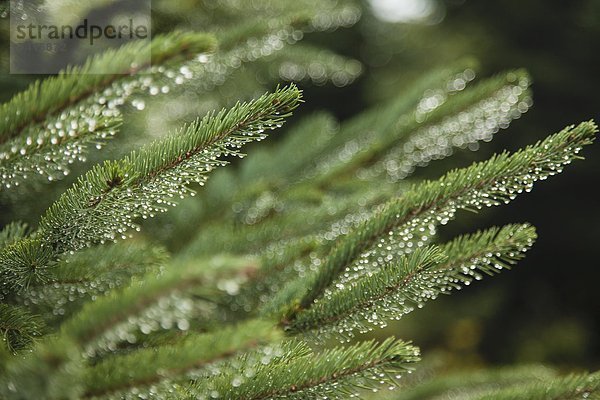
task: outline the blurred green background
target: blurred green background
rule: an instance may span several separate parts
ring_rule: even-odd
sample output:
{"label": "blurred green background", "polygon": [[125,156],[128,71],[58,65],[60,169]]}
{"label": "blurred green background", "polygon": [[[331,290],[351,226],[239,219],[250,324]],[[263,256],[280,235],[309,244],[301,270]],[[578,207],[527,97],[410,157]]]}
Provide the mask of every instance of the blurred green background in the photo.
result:
{"label": "blurred green background", "polygon": [[[475,152],[464,151],[417,172],[417,176],[436,177],[453,167],[465,166],[503,149],[516,149],[558,131],[566,125],[593,118],[600,119],[600,73],[600,2],[593,0],[570,1],[510,0],[492,2],[456,0],[363,0],[363,16],[355,26],[333,32],[307,34],[305,40],[359,61],[363,64],[363,74],[352,84],[341,88],[333,84],[317,85],[302,81],[306,101],[295,118],[307,115],[313,110],[328,110],[342,120],[400,93],[424,71],[470,55],[479,61],[481,76],[488,76],[506,69],[524,67],[533,77],[534,106],[530,111]],[[440,354],[453,365],[501,364],[519,362],[544,362],[567,368],[600,369],[600,252],[597,242],[600,237],[600,210],[596,187],[599,183],[600,148],[597,144],[583,154],[589,159],[574,165],[563,175],[537,186],[533,192],[503,207],[486,210],[478,215],[464,213],[441,231],[442,240],[483,227],[514,222],[530,222],[538,228],[539,240],[527,257],[515,270],[481,282],[450,297],[442,298],[377,335],[392,334],[414,340],[426,354]],[[210,17],[201,13],[199,5],[211,1],[191,0],[171,2],[154,0],[153,24],[155,33],[169,31],[175,27],[203,30]],[[36,77],[0,75],[0,99],[5,101]],[[2,33],[1,68],[6,71],[8,63],[7,25],[5,19],[0,27]],[[228,103],[236,98],[236,89],[254,83],[237,81],[219,90]],[[123,129],[125,133],[172,116],[142,120],[138,114]],[[51,197],[40,199],[30,192],[31,200],[40,211],[52,201]],[[1,199],[3,213],[14,212],[12,199]],[[29,209],[22,219],[35,221],[38,216]],[[273,84],[257,73],[256,81],[267,86]],[[215,107],[220,104],[206,101],[199,109]],[[118,145],[108,147],[117,154]]]}

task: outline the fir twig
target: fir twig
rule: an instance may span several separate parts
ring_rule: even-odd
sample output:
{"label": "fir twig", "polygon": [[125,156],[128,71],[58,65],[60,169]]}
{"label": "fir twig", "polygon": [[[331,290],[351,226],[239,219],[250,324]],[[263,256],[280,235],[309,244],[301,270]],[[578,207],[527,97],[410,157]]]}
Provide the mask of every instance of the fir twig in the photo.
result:
{"label": "fir twig", "polygon": [[253,320],[245,323],[222,329],[216,333],[191,334],[176,343],[149,349],[143,349],[124,356],[109,357],[87,370],[85,377],[86,386],[85,397],[99,397],[109,394],[114,395],[125,392],[134,388],[139,391],[150,385],[154,385],[162,381],[180,381],[189,373],[194,373],[208,366],[225,360],[243,352],[248,352],[257,347],[277,340],[279,336],[272,323]]}
{"label": "fir twig", "polygon": [[[386,238],[394,243],[408,243],[415,234],[430,230],[438,224],[445,224],[453,217],[458,209],[475,210],[508,202],[521,192],[531,190],[533,183],[561,172],[563,167],[577,158],[582,147],[593,142],[598,128],[593,122],[585,122],[575,127],[571,126],[548,138],[511,155],[506,152],[496,156],[487,161],[475,164],[468,168],[452,171],[437,181],[428,181],[417,184],[400,198],[389,202],[379,213],[343,238],[326,259],[324,264],[299,301],[300,309],[309,307],[353,261],[376,244],[378,240]],[[395,244],[389,252],[399,252]],[[380,252],[375,252],[374,260],[381,256]],[[381,248],[386,248],[385,240]]]}
{"label": "fir twig", "polygon": [[568,376],[542,382],[531,382],[490,392],[482,395],[473,397],[478,400],[565,400],[588,399],[600,399],[600,373],[596,372],[591,374],[573,374]]}
{"label": "fir twig", "polygon": [[[35,83],[0,107],[0,185],[8,188],[19,185],[20,181],[33,175],[46,175],[49,180],[59,179],[69,173],[69,165],[76,160],[84,160],[87,145],[94,143],[98,149],[115,134],[121,122],[121,115],[117,108],[133,93],[149,85],[153,75],[159,75],[160,71],[174,64],[186,62],[200,53],[212,51],[216,42],[209,34],[175,32],[170,34],[158,36],[150,42],[132,42],[114,50],[110,50],[88,59],[84,65],[67,68],[56,76]],[[118,73],[108,74],[103,73],[108,66]]]}
{"label": "fir twig", "polygon": [[30,346],[34,339],[41,335],[44,324],[40,317],[32,314],[24,307],[14,306],[0,303],[0,336],[2,339],[2,347],[6,346],[8,351],[14,353],[17,351]]}
{"label": "fir twig", "polygon": [[[397,386],[395,379],[408,370],[411,364],[419,360],[419,350],[404,342],[391,338],[380,344],[372,341],[363,342],[349,347],[341,347],[327,350],[322,353],[296,357],[292,354],[267,364],[244,365],[233,375],[227,374],[208,381],[199,381],[189,390],[190,394],[187,398],[209,398],[213,394],[229,399],[263,400],[270,399],[301,399],[321,397],[332,399],[346,399],[354,396],[360,389],[371,388],[383,381],[392,386]],[[249,379],[245,373],[250,370],[254,371]]]}
{"label": "fir twig", "polygon": [[400,259],[397,264],[384,265],[377,271],[348,284],[338,284],[308,310],[300,312],[292,322],[284,321],[284,326],[291,332],[314,330],[324,334],[333,332],[352,336],[352,332],[357,329],[363,332],[370,330],[373,326],[385,327],[390,320],[398,320],[418,307],[422,308],[425,302],[437,298],[439,294],[445,294],[464,285],[469,285],[473,279],[481,279],[481,273],[492,275],[515,264],[531,246],[536,236],[533,227],[526,225],[510,225],[460,237],[441,247],[442,251],[435,248],[418,249]]}
{"label": "fir twig", "polygon": [[13,244],[0,253],[0,273],[13,289],[19,290],[40,277],[39,273],[57,256],[65,252],[126,237],[126,230],[139,229],[134,221],[139,218],[153,217],[155,213],[166,211],[166,206],[175,204],[175,198],[195,193],[186,185],[194,182],[203,185],[208,173],[218,166],[227,164],[222,157],[233,155],[242,156],[238,149],[244,144],[265,138],[265,130],[278,128],[300,102],[301,92],[293,85],[263,96],[252,102],[236,105],[233,109],[209,115],[186,126],[174,134],[147,146],[121,160],[108,162],[97,166],[82,177],[50,207],[40,222],[40,226],[33,237]]}
{"label": "fir twig", "polygon": [[[179,59],[187,59],[201,53],[215,49],[215,41],[213,37],[205,34],[176,32],[171,34],[156,37],[150,42],[141,41],[129,43],[117,50],[109,50],[88,60],[84,65],[70,67],[61,72],[55,77],[33,83],[27,90],[19,94],[0,107],[0,143],[19,135],[24,128],[31,124],[40,123],[50,115],[57,113],[93,94],[97,93],[125,75],[133,75],[152,66]],[[102,74],[108,65],[111,70],[120,70],[118,74]],[[148,55],[152,56],[148,63],[145,59]]]}

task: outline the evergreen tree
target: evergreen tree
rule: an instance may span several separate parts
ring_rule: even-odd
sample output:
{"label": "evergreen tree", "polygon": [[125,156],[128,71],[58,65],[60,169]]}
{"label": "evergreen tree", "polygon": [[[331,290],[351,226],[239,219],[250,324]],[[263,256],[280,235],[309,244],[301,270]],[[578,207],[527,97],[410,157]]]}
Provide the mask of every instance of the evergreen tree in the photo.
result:
{"label": "evergreen tree", "polygon": [[[281,127],[302,102],[302,91],[292,83],[231,106],[231,95],[247,99],[260,85],[232,86],[273,67],[283,79],[348,84],[361,72],[359,63],[306,45],[289,47],[307,31],[328,30],[354,23],[360,14],[356,7],[335,2],[296,2],[254,1],[254,11],[262,17],[247,24],[225,23],[244,6],[235,2],[211,11],[209,33],[174,32],[155,36],[150,44],[135,43],[92,57],[83,65],[37,82],[0,107],[0,176],[3,198],[17,211],[20,197],[39,187],[52,198],[52,187],[62,192],[31,227],[9,213],[0,234],[0,395],[7,399],[121,399],[188,398],[192,399],[369,398],[421,399],[454,394],[457,399],[555,399],[600,398],[600,374],[586,373],[565,376],[549,368],[525,366],[425,378],[406,376],[415,369],[419,375],[420,350],[411,343],[391,337],[378,342],[362,335],[423,307],[426,302],[514,266],[535,243],[535,227],[525,223],[494,227],[438,243],[437,229],[455,218],[459,210],[475,211],[508,203],[581,157],[579,152],[594,141],[598,127],[591,121],[570,126],[514,153],[504,152],[465,168],[452,170],[437,180],[409,180],[414,171],[459,149],[475,149],[531,107],[528,73],[518,69],[475,81],[477,64],[466,59],[428,73],[399,96],[340,123],[327,113],[300,114],[284,137],[270,145],[253,146],[247,159],[236,168],[217,169],[244,155],[242,147],[262,140]],[[142,112],[153,95],[181,96],[176,89],[186,82],[223,110],[210,111],[118,159],[102,160],[83,172],[87,157],[102,157],[89,149],[105,147],[121,128],[128,104]],[[121,67],[128,74],[94,75],[109,63]],[[152,65],[136,62],[142,46],[151,47]],[[64,190],[60,183],[73,169],[81,175]],[[377,391],[402,387],[391,394]],[[158,216],[179,204],[167,217]],[[156,216],[161,223],[144,222]]]}

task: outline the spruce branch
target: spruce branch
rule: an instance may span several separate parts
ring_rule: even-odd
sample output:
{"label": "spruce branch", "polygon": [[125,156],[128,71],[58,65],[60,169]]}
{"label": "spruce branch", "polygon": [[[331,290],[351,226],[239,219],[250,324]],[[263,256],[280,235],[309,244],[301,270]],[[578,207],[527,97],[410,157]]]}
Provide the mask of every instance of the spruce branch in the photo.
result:
{"label": "spruce branch", "polygon": [[29,233],[29,229],[26,223],[18,222],[11,222],[0,230],[0,248],[8,246],[13,243],[25,237]]}
{"label": "spruce branch", "polygon": [[67,318],[81,306],[84,301],[91,300],[103,295],[114,289],[128,285],[133,277],[140,277],[151,272],[155,274],[160,274],[162,268],[168,260],[168,255],[162,247],[136,242],[121,242],[110,246],[99,246],[84,250],[65,257],[61,257],[52,268],[48,270],[45,282],[33,282],[22,292],[11,298],[12,302],[26,306],[31,310],[44,316],[54,323]]}
{"label": "spruce branch", "polygon": [[298,356],[291,354],[272,361],[267,364],[243,365],[237,372],[219,376],[210,380],[199,380],[189,390],[189,395],[185,398],[208,399],[215,394],[221,398],[254,400],[273,399],[297,399],[314,398],[345,399],[356,396],[357,392],[364,389],[374,390],[383,382],[391,387],[397,386],[396,379],[409,370],[411,364],[419,360],[419,350],[407,343],[391,338],[379,344],[373,341],[367,341],[347,347],[342,347],[326,350],[321,353]]}
{"label": "spruce branch", "polygon": [[[366,331],[370,325],[384,326],[387,320],[406,313],[413,303],[417,303],[423,296],[423,292],[430,290],[427,286],[426,272],[445,260],[445,256],[435,246],[422,249],[418,249],[411,254],[401,258],[397,264],[381,268],[377,273],[359,280],[349,287],[342,287],[316,303],[309,309],[296,315],[293,321],[283,321],[282,325],[289,333],[297,333],[316,329],[320,332],[328,332],[335,331],[341,334],[349,333],[358,327],[362,331]],[[398,313],[399,309],[407,310],[401,314]]]}
{"label": "spruce branch", "polygon": [[100,397],[108,395],[114,396],[121,395],[134,389],[138,393],[143,391],[151,385],[171,384],[175,382],[180,382],[191,375],[198,375],[203,369],[231,358],[238,354],[251,351],[253,349],[276,341],[280,335],[271,322],[252,320],[241,324],[225,328],[213,333],[191,334],[172,344],[148,349],[144,349],[122,356],[115,356],[106,358],[86,371],[85,377],[86,387],[84,397]]}
{"label": "spruce branch", "polygon": [[380,269],[349,284],[336,284],[335,289],[331,289],[308,310],[300,312],[288,326],[284,323],[285,328],[292,333],[314,330],[322,334],[334,332],[343,335],[352,336],[355,330],[362,332],[370,331],[373,326],[385,327],[390,320],[398,320],[418,307],[422,308],[427,301],[436,299],[440,294],[447,294],[453,289],[460,289],[462,285],[469,285],[473,279],[480,280],[482,273],[493,275],[517,262],[531,246],[536,237],[535,231],[530,225],[509,225],[459,237],[439,249],[435,247],[419,248],[399,259],[398,264],[383,265]]}
{"label": "spruce branch", "polygon": [[[423,244],[420,237],[425,232],[433,233],[437,224],[444,224],[454,217],[457,210],[462,209],[472,211],[509,202],[520,193],[531,190],[534,182],[545,179],[562,171],[563,167],[573,160],[581,158],[578,154],[583,146],[590,144],[594,141],[597,128],[593,122],[584,122],[576,127],[572,126],[537,143],[511,155],[505,152],[467,168],[452,171],[437,181],[426,181],[415,185],[400,198],[392,200],[372,218],[344,237],[332,250],[312,282],[308,284],[306,293],[301,294],[298,303],[301,309],[308,308],[356,260],[367,267],[360,270],[359,275],[379,267],[380,261],[404,252],[402,248],[413,248]],[[374,248],[380,250],[368,252]]]}
{"label": "spruce branch", "polygon": [[562,400],[589,399],[596,399],[600,398],[600,372],[588,374],[573,374],[568,376],[542,382],[530,382],[515,386],[491,391],[485,394],[472,397],[478,400]]}
{"label": "spruce branch", "polygon": [[35,339],[41,336],[44,324],[40,317],[30,313],[27,308],[0,303],[0,334],[2,344],[9,352],[14,353],[25,348],[30,346]]}
{"label": "spruce branch", "polygon": [[[348,144],[348,139],[354,141],[362,137],[376,135],[368,141],[380,136],[394,135],[393,125],[403,118],[407,118],[411,115],[422,114],[423,117],[441,105],[451,96],[460,92],[475,79],[478,63],[471,59],[461,59],[454,63],[428,71],[408,87],[404,93],[384,103],[363,111],[342,124],[341,129],[344,135],[337,135],[328,151],[332,150],[336,153]],[[428,100],[433,95],[438,95],[438,101],[432,104]],[[326,162],[330,155],[323,153],[322,161]],[[455,85],[457,81],[463,85]],[[356,150],[349,152],[354,154]]]}
{"label": "spruce branch", "polygon": [[[434,93],[423,98],[412,116],[399,121],[396,134],[401,140],[389,141],[384,140],[371,150],[370,159],[376,158],[373,154],[382,154],[381,161],[373,165],[365,165],[366,169],[358,173],[364,178],[383,173],[391,180],[398,181],[410,175],[416,167],[426,166],[430,161],[444,158],[452,154],[454,148],[468,148],[476,151],[479,142],[492,140],[494,134],[500,130],[508,127],[512,120],[520,118],[531,107],[530,78],[524,70],[514,70],[482,81],[465,90],[461,90],[444,100]],[[453,84],[463,88],[466,77],[454,79]]]}
{"label": "spruce branch", "polygon": [[[174,295],[186,293],[193,290],[194,294],[204,299],[219,298],[220,290],[210,284],[224,279],[228,280],[236,276],[246,276],[248,270],[253,268],[255,261],[250,258],[219,257],[207,262],[197,262],[184,265],[172,265],[160,276],[151,273],[128,287],[115,291],[93,302],[87,302],[80,311],[61,325],[61,337],[66,337],[84,349],[87,356],[91,357],[104,350],[114,348],[117,342],[124,340],[134,331],[140,330],[145,331],[148,321],[142,314],[157,304],[160,308],[159,318],[167,319],[171,301],[175,302],[174,307],[181,305],[182,299]],[[174,326],[183,331],[188,330],[190,325],[188,320],[191,316],[183,314]]]}
{"label": "spruce branch", "polygon": [[[115,134],[121,122],[121,115],[117,107],[135,92],[149,90],[154,76],[159,75],[169,66],[185,63],[201,53],[212,51],[216,41],[208,34],[175,32],[170,34],[158,36],[150,42],[133,42],[90,58],[84,65],[67,68],[54,77],[41,81],[37,81],[28,88],[0,107],[0,185],[8,188],[33,175],[46,175],[49,180],[58,179],[69,173],[69,165],[77,160],[84,160],[87,146],[94,143],[98,149]],[[107,66],[120,72],[112,74],[102,74]]]}
{"label": "spruce branch", "polygon": [[244,144],[266,138],[265,131],[280,127],[300,101],[301,93],[294,85],[275,91],[249,103],[238,104],[230,110],[213,113],[186,126],[167,137],[143,148],[118,161],[108,161],[95,167],[81,178],[51,206],[41,220],[39,228],[32,237],[13,244],[0,253],[0,273],[13,290],[19,291],[33,280],[39,279],[39,274],[54,258],[63,253],[125,237],[128,230],[139,230],[135,219],[153,217],[156,213],[166,211],[168,205],[175,205],[176,198],[195,194],[187,185],[194,183],[204,184],[208,173],[217,167],[226,164],[225,156],[244,156],[239,150]]}
{"label": "spruce branch", "polygon": [[[340,129],[341,133],[332,138],[329,146],[316,158],[316,164],[308,173],[306,178],[325,184],[353,171],[362,165],[376,161],[376,150],[384,153],[385,147],[379,144],[384,141],[392,145],[402,137],[398,135],[398,128],[416,121],[417,115],[421,115],[420,122],[429,113],[465,87],[458,89],[453,86],[455,81],[460,81],[467,85],[475,78],[474,63],[470,60],[461,60],[455,64],[428,72],[425,76],[413,83],[404,94],[371,108],[342,123]],[[437,100],[436,107],[424,107],[432,96]]]}
{"label": "spruce branch", "polygon": [[453,372],[446,374],[435,375],[430,379],[416,381],[394,396],[393,400],[430,400],[442,398],[457,398],[453,396],[459,387],[461,395],[468,399],[477,398],[478,393],[487,392],[536,382],[542,384],[557,378],[557,373],[550,368],[536,365],[524,365],[515,367],[505,367],[459,372]]}
{"label": "spruce branch", "polygon": [[221,159],[226,156],[244,156],[239,151],[240,147],[250,142],[265,139],[265,131],[280,127],[300,101],[300,92],[294,85],[265,95],[254,101],[237,105],[230,110],[209,115],[186,126],[164,139],[153,143],[117,162],[108,162],[95,168],[83,177],[50,208],[40,223],[40,229],[45,232],[60,251],[74,250],[93,243],[114,240],[118,234],[123,234],[126,230],[138,228],[133,221],[137,217],[148,218],[159,212],[166,212],[166,206],[175,204],[173,199],[193,194],[186,186],[191,183],[205,184],[207,174],[217,167],[227,163]]}
{"label": "spruce branch", "polygon": [[406,111],[407,104],[403,102],[399,105],[392,103],[379,117],[378,130],[370,127],[374,134],[362,136],[345,144],[337,150],[339,157],[331,157],[321,165],[317,181],[322,185],[356,172],[359,178],[367,181],[382,175],[395,182],[405,178],[413,172],[417,166],[424,166],[433,160],[444,158],[452,154],[453,148],[476,148],[479,141],[489,141],[499,129],[508,127],[509,123],[528,110],[531,102],[530,93],[528,89],[530,80],[526,72],[521,70],[511,71],[485,80],[464,91],[465,85],[473,79],[474,75],[471,69],[467,68],[462,72],[449,76],[440,86],[444,89],[429,90]]}
{"label": "spruce branch", "polygon": [[[205,34],[176,32],[171,34],[155,37],[152,42],[138,41],[129,43],[116,50],[110,50],[92,57],[83,66],[72,66],[62,71],[55,77],[33,83],[27,90],[18,94],[0,107],[0,143],[19,135],[28,125],[42,122],[50,115],[55,114],[110,86],[114,82],[128,75],[134,75],[154,65],[158,65],[175,60],[188,59],[200,53],[214,49],[215,41],[213,37]],[[113,74],[102,74],[107,66],[121,72]],[[150,63],[146,63],[147,54],[151,55]]]}

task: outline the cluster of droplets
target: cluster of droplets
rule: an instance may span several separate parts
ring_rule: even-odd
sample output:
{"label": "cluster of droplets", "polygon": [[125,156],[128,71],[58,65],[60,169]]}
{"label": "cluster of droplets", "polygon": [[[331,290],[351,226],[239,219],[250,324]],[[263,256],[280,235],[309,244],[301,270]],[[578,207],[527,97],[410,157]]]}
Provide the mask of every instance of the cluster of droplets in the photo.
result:
{"label": "cluster of droplets", "polygon": [[61,179],[69,173],[69,165],[77,161],[86,161],[86,149],[89,144],[95,144],[97,148],[101,147],[105,141],[116,134],[118,122],[116,118],[118,114],[104,105],[88,103],[63,111],[60,115],[50,118],[41,126],[30,126],[23,131],[21,135],[0,146],[0,185],[8,189],[19,184],[28,177],[38,175],[46,176],[49,181]]}
{"label": "cluster of droplets", "polygon": [[223,84],[231,74],[245,63],[254,61],[271,55],[283,49],[286,44],[292,44],[302,38],[302,31],[285,27],[259,38],[249,38],[242,44],[237,46],[230,50],[217,53],[213,55],[202,54],[182,66],[177,70],[167,68],[162,70],[167,79],[173,81],[178,87],[193,79],[194,87],[202,91],[209,91]]}
{"label": "cluster of droplets", "polygon": [[[436,233],[436,224],[428,222],[396,230],[391,230],[384,236],[379,239],[377,243],[364,252],[348,266],[336,281],[332,289],[341,289],[352,282],[364,276],[369,276],[378,271],[383,267],[393,262],[402,256],[413,252],[415,249],[423,247],[429,244]],[[327,290],[326,295],[331,291]]]}
{"label": "cluster of droplets", "polygon": [[[190,196],[194,196],[195,192],[186,185],[193,183],[204,185],[208,174],[216,168],[228,164],[221,158],[234,156],[243,157],[240,148],[248,142],[259,141],[266,137],[265,131],[275,129],[281,126],[280,122],[250,124],[246,130],[230,135],[209,147],[196,152],[177,157],[169,163],[170,157],[163,157],[161,162],[169,166],[151,177],[143,177],[137,184],[117,186],[101,192],[97,195],[92,196],[82,208],[62,208],[60,214],[47,221],[46,229],[55,232],[72,232],[65,234],[54,234],[53,238],[56,242],[59,249],[76,250],[94,245],[113,242],[130,237],[132,231],[139,231],[140,227],[135,221],[140,218],[144,219],[151,218],[177,204],[177,200]],[[82,191],[89,193],[98,193],[97,188],[88,181]]]}
{"label": "cluster of droplets", "polygon": [[[325,291],[324,295],[327,299],[334,293],[347,287],[360,278],[373,275],[386,266],[396,261],[401,257],[428,245],[436,234],[438,225],[445,225],[453,218],[457,208],[454,202],[450,202],[448,208],[431,210],[411,219],[399,227],[391,230],[378,239],[376,243],[362,253],[349,265],[345,269],[332,286]],[[395,217],[400,219],[400,214]]]}
{"label": "cluster of droplets", "polygon": [[119,277],[115,279],[98,279],[86,282],[74,283],[66,283],[54,282],[49,284],[28,289],[20,298],[23,304],[30,307],[49,306],[53,315],[58,316],[62,316],[69,312],[71,307],[85,300],[90,300],[94,301],[98,297],[106,294],[113,289],[121,287],[130,281]]}
{"label": "cluster of droplets", "polygon": [[[530,158],[528,164],[520,170],[512,171],[506,171],[506,175],[494,180],[487,188],[473,189],[453,201],[448,201],[445,211],[447,216],[444,220],[452,218],[457,208],[475,210],[503,204],[507,204],[519,194],[531,191],[535,182],[540,180],[544,180],[551,176],[561,173],[565,165],[570,164],[580,151],[580,147],[572,145],[559,146],[549,149],[553,144],[551,139],[544,145],[543,150],[538,148],[536,152],[530,150],[526,153]],[[480,175],[472,177],[476,180]]]}
{"label": "cluster of droplets", "polygon": [[333,241],[339,237],[348,234],[351,230],[356,228],[371,218],[377,211],[379,207],[373,207],[371,208],[364,208],[360,209],[355,212],[346,215],[333,223],[323,232],[319,234],[324,240]]}
{"label": "cluster of droplets", "polygon": [[230,388],[237,388],[253,378],[259,369],[279,362],[286,354],[286,350],[282,344],[263,345],[248,351],[233,359],[224,358],[199,367],[193,365],[188,368],[184,367],[174,376],[166,372],[153,384],[143,384],[123,390],[113,392],[107,396],[102,396],[101,399],[130,400],[155,400],[172,399],[178,383],[185,379],[198,380],[204,384],[196,390],[198,399],[207,398],[205,399],[227,398],[220,396],[219,389],[210,384],[211,379],[224,375],[230,376]]}
{"label": "cluster of droplets", "polygon": [[[414,114],[409,120],[413,119],[419,122],[423,121],[425,117],[440,106],[445,103],[449,95],[463,90],[469,82],[475,78],[475,73],[470,69],[466,69],[450,78],[437,88],[427,90],[417,104]],[[336,150],[333,157],[330,156],[321,160],[316,169],[312,171],[311,175],[325,174],[333,169],[338,165],[347,163],[366,149],[369,149],[377,138],[377,132],[372,130],[364,132],[360,137],[349,140]],[[381,162],[368,169],[362,169],[357,172],[359,178],[368,180],[382,173]],[[392,162],[396,162],[395,158]],[[404,122],[397,122],[400,124]]]}
{"label": "cluster of droplets", "polygon": [[505,86],[487,98],[459,113],[445,118],[439,123],[424,126],[412,134],[409,140],[391,149],[379,163],[367,170],[359,172],[359,176],[365,179],[385,173],[391,181],[397,181],[403,179],[412,173],[417,166],[426,166],[430,161],[444,158],[451,155],[453,148],[467,148],[471,150],[477,150],[479,141],[490,141],[495,133],[502,129],[507,128],[511,121],[518,118],[531,107],[531,98],[528,94],[527,89],[529,82],[526,78],[521,78],[518,82]]}
{"label": "cluster of droplets", "polygon": [[362,66],[359,61],[346,59],[337,55],[328,53],[323,51],[317,54],[309,60],[305,61],[289,59],[284,60],[280,65],[278,69],[278,76],[284,80],[293,81],[300,81],[306,79],[310,79],[315,85],[323,85],[330,80],[335,86],[342,87],[350,84],[362,73]]}
{"label": "cluster of droplets", "polygon": [[247,225],[252,225],[258,223],[266,217],[272,212],[278,213],[282,211],[284,206],[281,200],[271,191],[265,191],[259,195],[257,199],[253,201],[248,207],[244,207],[240,202],[233,205],[233,210],[236,215],[236,219],[240,220]]}
{"label": "cluster of droplets", "polygon": [[[195,87],[203,91],[209,91],[223,84],[232,73],[246,63],[253,62],[278,53],[288,45],[294,44],[303,38],[304,31],[287,24],[282,25],[278,23],[273,26],[271,31],[263,36],[247,38],[243,43],[229,50],[220,52],[210,56],[202,53],[194,60],[187,63],[178,70],[166,69],[162,71],[168,79],[173,81],[177,85],[181,85],[189,81],[193,78]],[[308,65],[306,72],[315,82],[330,78],[334,84],[342,86],[350,83],[361,73],[361,66],[354,61],[341,62],[333,55],[322,62]],[[343,6],[336,9],[327,14],[319,14],[310,21],[308,26],[302,29],[308,31],[320,31],[332,29],[342,26],[352,26],[360,17],[360,10],[355,7]],[[282,78],[295,80],[295,77],[286,78],[285,70],[295,76],[295,67],[304,68],[295,64],[291,69],[287,68],[292,64],[286,64],[282,71]]]}
{"label": "cluster of droplets", "polygon": [[131,315],[127,319],[112,327],[88,345],[85,350],[85,355],[91,358],[108,353],[113,352],[118,349],[119,345],[124,343],[133,344],[137,343],[141,335],[148,335],[155,332],[170,330],[188,331],[191,327],[191,322],[194,317],[212,312],[213,306],[203,301],[196,301],[179,292],[174,292],[161,298],[138,314]]}
{"label": "cluster of droplets", "polygon": [[[255,349],[248,351],[237,357],[221,362],[211,363],[202,369],[188,372],[188,377],[199,380],[197,384],[191,387],[196,399],[203,400],[239,398],[233,394],[241,387],[253,381],[257,374],[272,366],[276,366],[281,363],[289,359],[291,351],[290,346],[284,342],[261,346]],[[210,378],[220,378],[227,377],[226,380],[219,379],[213,380]]]}
{"label": "cluster of droplets", "polygon": [[423,122],[428,114],[445,103],[449,95],[464,90],[469,82],[473,81],[475,78],[475,72],[471,69],[467,69],[450,78],[446,83],[445,87],[434,89],[430,89],[426,90],[418,104],[415,113],[415,120],[418,122]]}
{"label": "cluster of droplets", "polygon": [[[18,137],[0,146],[0,184],[7,188],[17,185],[29,176],[38,175],[46,176],[49,181],[60,179],[69,173],[69,165],[77,161],[85,161],[87,148],[91,143],[99,150],[108,139],[115,135],[122,114],[121,107],[129,103],[132,109],[140,111],[145,109],[145,100],[140,95],[155,95],[169,93],[172,84],[182,83],[194,77],[190,68],[185,63],[176,74],[162,66],[156,66],[149,68],[148,74],[139,75],[118,79],[108,87],[77,104],[66,109],[58,115],[49,117],[40,125],[29,125]],[[208,58],[205,54],[201,54],[195,59],[201,63]],[[4,116],[7,120],[12,116]]]}
{"label": "cluster of droplets", "polygon": [[266,131],[279,128],[282,123],[271,123],[267,122],[249,126],[244,131],[230,135],[209,147],[178,161],[176,165],[162,171],[152,179],[144,182],[139,187],[136,194],[133,194],[134,214],[144,219],[155,216],[157,212],[165,212],[168,206],[176,206],[176,199],[182,199],[187,196],[192,196],[196,193],[186,186],[192,183],[196,183],[203,187],[208,178],[208,174],[218,167],[228,165],[223,159],[229,157],[237,157],[242,158],[246,155],[240,151],[243,146],[251,142],[264,140],[267,136]]}
{"label": "cluster of droplets", "polygon": [[[464,286],[470,285],[473,280],[481,280],[484,273],[491,275],[498,272],[522,257],[524,253],[530,249],[533,243],[531,237],[521,243],[510,243],[511,237],[507,237],[507,242],[502,244],[492,243],[485,249],[477,249],[469,255],[465,255],[465,260],[455,265],[445,265],[418,272],[409,278],[397,273],[388,277],[389,281],[385,282],[385,296],[375,292],[372,299],[367,299],[357,307],[352,309],[352,313],[334,318],[335,322],[328,324],[322,324],[312,333],[322,338],[334,334],[343,342],[349,342],[354,336],[355,332],[366,333],[376,328],[385,328],[390,321],[399,320],[404,316],[418,308],[422,308],[427,301],[434,300],[441,294],[446,294],[453,290],[459,290]],[[327,294],[321,302],[323,308],[327,308],[327,302],[332,300],[333,296],[352,290],[352,284],[347,284]]]}
{"label": "cluster of droplets", "polygon": [[376,138],[377,131],[367,131],[359,137],[354,138],[346,142],[341,146],[331,155],[320,160],[315,168],[307,174],[307,178],[320,175],[325,175],[336,168],[337,166],[345,164],[349,162],[366,149],[370,148]]}

